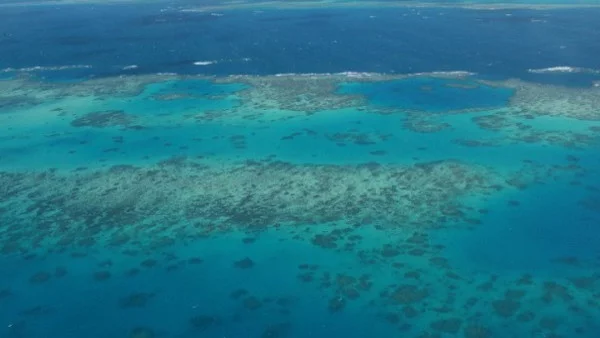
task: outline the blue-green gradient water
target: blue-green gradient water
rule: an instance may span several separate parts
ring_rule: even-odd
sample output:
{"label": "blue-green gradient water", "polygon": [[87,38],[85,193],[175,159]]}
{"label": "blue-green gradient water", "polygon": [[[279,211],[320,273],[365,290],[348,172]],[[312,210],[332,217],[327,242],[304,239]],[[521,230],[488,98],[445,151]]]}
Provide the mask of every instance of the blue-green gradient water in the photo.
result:
{"label": "blue-green gradient water", "polygon": [[0,6],[0,338],[309,337],[600,337],[600,61],[599,9],[522,9],[482,10],[441,7],[276,9],[272,8],[226,8],[204,12],[188,11],[198,4],[161,2],[150,4]]}

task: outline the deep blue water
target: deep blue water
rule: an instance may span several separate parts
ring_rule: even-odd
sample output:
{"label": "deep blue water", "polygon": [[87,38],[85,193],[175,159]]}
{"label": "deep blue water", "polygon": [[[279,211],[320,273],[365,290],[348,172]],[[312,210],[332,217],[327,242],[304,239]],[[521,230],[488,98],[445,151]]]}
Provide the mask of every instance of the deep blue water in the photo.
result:
{"label": "deep blue water", "polygon": [[[391,9],[333,9],[273,11],[267,10],[262,12],[228,11],[222,16],[200,13],[180,12],[164,4],[138,6],[41,6],[30,8],[3,8],[0,14],[0,68],[24,68],[38,66],[91,65],[91,69],[74,70],[50,75],[63,77],[106,76],[120,74],[124,66],[139,65],[128,74],[167,72],[222,75],[233,74],[320,73],[351,71],[391,73],[405,73],[464,70],[495,78],[515,77],[536,81],[587,84],[592,76],[555,76],[530,74],[526,70],[559,66],[573,66],[594,69],[600,68],[600,20],[600,9],[532,10]],[[209,66],[194,66],[194,61],[219,61]]]}
{"label": "deep blue water", "polygon": [[504,88],[497,88],[471,83],[458,82],[460,86],[474,86],[471,88],[453,87],[453,82],[430,78],[413,78],[382,83],[366,83],[362,84],[356,83],[346,85],[341,87],[339,92],[345,94],[360,94],[365,95],[373,106],[393,107],[429,112],[442,112],[472,109],[480,109],[501,107],[506,105],[512,94],[511,90]]}

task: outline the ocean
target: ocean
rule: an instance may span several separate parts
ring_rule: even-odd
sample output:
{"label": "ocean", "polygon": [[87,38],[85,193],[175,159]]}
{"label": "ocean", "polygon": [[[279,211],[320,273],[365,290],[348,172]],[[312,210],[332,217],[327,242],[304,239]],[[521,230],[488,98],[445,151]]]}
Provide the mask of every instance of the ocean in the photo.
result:
{"label": "ocean", "polygon": [[600,4],[588,0],[566,6],[560,2],[351,2],[138,2],[14,3],[0,0],[0,337],[14,338],[363,337],[447,338],[600,337],[600,70]]}

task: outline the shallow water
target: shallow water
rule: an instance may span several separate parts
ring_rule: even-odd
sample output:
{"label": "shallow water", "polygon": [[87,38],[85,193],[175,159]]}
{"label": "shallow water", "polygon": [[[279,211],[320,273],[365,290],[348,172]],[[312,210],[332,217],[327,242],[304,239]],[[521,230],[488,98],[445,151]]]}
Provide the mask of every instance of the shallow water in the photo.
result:
{"label": "shallow water", "polygon": [[10,7],[0,15],[3,36],[0,63],[5,79],[0,82],[0,337],[386,337],[597,337],[600,333],[600,235],[596,228],[600,221],[600,92],[595,54],[600,48],[594,10],[520,10],[513,13],[459,9],[388,9],[369,13],[343,9],[246,11],[230,10],[219,15],[180,13],[165,4],[140,6],[122,5]]}

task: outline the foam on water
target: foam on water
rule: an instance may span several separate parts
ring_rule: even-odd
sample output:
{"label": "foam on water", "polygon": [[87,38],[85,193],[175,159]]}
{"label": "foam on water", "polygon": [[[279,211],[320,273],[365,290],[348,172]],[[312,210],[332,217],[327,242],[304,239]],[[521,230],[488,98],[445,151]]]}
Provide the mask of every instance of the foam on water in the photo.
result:
{"label": "foam on water", "polygon": [[551,67],[539,69],[529,69],[528,72],[538,74],[553,73],[581,73],[596,74],[600,74],[600,70],[594,69],[577,67],[563,66],[554,66],[556,67]]}
{"label": "foam on water", "polygon": [[204,66],[211,65],[217,63],[217,61],[196,61],[192,64],[199,66]]}
{"label": "foam on water", "polygon": [[76,69],[90,69],[93,67],[90,65],[65,65],[63,66],[37,66],[18,68],[5,68],[0,70],[0,72],[7,73],[20,72],[18,73],[24,72],[28,72],[51,71],[60,71]]}

